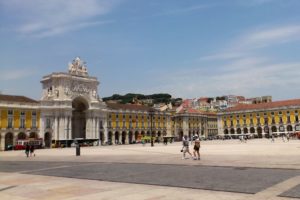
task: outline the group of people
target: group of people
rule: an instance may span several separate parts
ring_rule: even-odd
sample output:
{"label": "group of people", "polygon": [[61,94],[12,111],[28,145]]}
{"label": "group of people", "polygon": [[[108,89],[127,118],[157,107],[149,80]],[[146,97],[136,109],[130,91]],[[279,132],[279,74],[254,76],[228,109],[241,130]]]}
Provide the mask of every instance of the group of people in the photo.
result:
{"label": "group of people", "polygon": [[25,153],[27,157],[31,156],[29,157],[35,156],[34,150],[34,146],[32,145],[26,144],[25,149]]}
{"label": "group of people", "polygon": [[193,156],[191,153],[189,149],[189,139],[187,135],[184,135],[182,139],[183,145],[181,151],[183,154],[182,160],[183,159],[187,159],[186,154],[187,152],[190,155],[193,160],[200,160],[200,140],[198,136],[197,135],[193,136],[191,144],[194,145],[193,148]]}

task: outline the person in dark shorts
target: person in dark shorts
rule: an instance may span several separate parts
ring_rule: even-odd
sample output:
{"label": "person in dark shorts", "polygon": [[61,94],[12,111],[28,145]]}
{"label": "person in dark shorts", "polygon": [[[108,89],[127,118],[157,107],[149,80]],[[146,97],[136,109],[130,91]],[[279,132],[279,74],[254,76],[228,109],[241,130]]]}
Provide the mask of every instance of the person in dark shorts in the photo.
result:
{"label": "person in dark shorts", "polygon": [[[196,159],[200,160],[200,151],[199,153],[200,147],[200,140],[197,138],[194,142],[194,153],[193,151],[194,156],[194,160],[198,160]],[[197,157],[196,155],[197,153]]]}
{"label": "person in dark shorts", "polygon": [[26,156],[28,157],[29,155],[30,148],[29,144],[26,144],[25,151]]}
{"label": "person in dark shorts", "polygon": [[33,156],[35,156],[34,149],[34,145],[31,145],[30,148],[30,154],[31,158]]}

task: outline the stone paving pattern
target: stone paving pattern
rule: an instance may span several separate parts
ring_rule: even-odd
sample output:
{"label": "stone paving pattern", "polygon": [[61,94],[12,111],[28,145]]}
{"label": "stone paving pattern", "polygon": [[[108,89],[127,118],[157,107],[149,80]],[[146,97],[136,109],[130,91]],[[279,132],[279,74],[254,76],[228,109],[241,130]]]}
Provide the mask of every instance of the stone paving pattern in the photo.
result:
{"label": "stone paving pattern", "polygon": [[84,199],[193,199],[282,199],[299,198],[300,170],[300,140],[291,140],[288,144],[278,140],[273,143],[266,139],[252,140],[245,144],[237,140],[225,141],[208,141],[202,142],[201,152],[202,156],[200,161],[189,160],[182,160],[180,152],[181,144],[177,142],[167,146],[156,143],[154,147],[138,145],[109,146],[82,148],[81,157],[75,157],[75,148],[36,150],[36,157],[26,158],[22,151],[0,152],[0,199]]}

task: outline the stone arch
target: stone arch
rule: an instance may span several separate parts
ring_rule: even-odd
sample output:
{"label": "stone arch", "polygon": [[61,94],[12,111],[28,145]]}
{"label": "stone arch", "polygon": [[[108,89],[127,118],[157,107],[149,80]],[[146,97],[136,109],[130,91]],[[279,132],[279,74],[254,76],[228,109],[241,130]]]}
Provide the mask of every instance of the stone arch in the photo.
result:
{"label": "stone arch", "polygon": [[183,131],[180,131],[179,134],[179,141],[182,141],[183,135]]}
{"label": "stone arch", "polygon": [[151,132],[149,131],[147,131],[147,136],[151,136]]}
{"label": "stone arch", "polygon": [[293,129],[292,125],[287,125],[287,131],[289,132],[293,131]]}
{"label": "stone arch", "polygon": [[154,137],[158,136],[157,135],[156,131],[152,131],[152,136]]}
{"label": "stone arch", "polygon": [[128,136],[128,143],[131,144],[133,143],[133,132],[131,131],[129,131]]}
{"label": "stone arch", "polygon": [[142,131],[141,134],[143,138],[145,135],[145,131]]}
{"label": "stone arch", "polygon": [[245,127],[243,130],[244,134],[248,134],[248,128]]}
{"label": "stone arch", "polygon": [[120,140],[119,136],[119,132],[117,130],[115,133],[115,141],[112,141],[116,144],[119,144]]}
{"label": "stone arch", "polygon": [[13,133],[9,132],[5,134],[5,150],[9,150],[9,147],[12,146],[13,146]]}
{"label": "stone arch", "polygon": [[124,131],[122,131],[121,141],[123,145],[124,144],[126,143],[126,137],[127,133]]}
{"label": "stone arch", "polygon": [[107,141],[110,146],[112,143],[112,136],[113,134],[110,130],[108,133],[108,141]]}
{"label": "stone arch", "polygon": [[161,137],[161,131],[158,131],[157,136],[160,137]]}
{"label": "stone arch", "polygon": [[255,132],[255,128],[253,127],[250,128],[250,133],[254,134]]}
{"label": "stone arch", "polygon": [[265,126],[264,129],[265,137],[268,138],[270,137],[270,128],[267,126]]}
{"label": "stone arch", "polygon": [[17,136],[17,139],[20,140],[24,140],[28,137],[27,136],[24,132],[20,132]]}
{"label": "stone arch", "polygon": [[99,138],[101,143],[102,145],[105,139],[103,131],[100,131],[100,132]]}
{"label": "stone arch", "polygon": [[167,132],[165,131],[163,131],[163,136],[167,136]]}
{"label": "stone arch", "polygon": [[242,130],[241,132],[241,128],[237,128],[237,134],[241,134]]}
{"label": "stone arch", "polygon": [[224,134],[228,134],[229,133],[228,129],[224,129]]}
{"label": "stone arch", "polygon": [[271,129],[272,133],[277,132],[277,127],[276,126],[272,126]]}
{"label": "stone arch", "polygon": [[257,131],[259,139],[260,138],[262,138],[262,128],[261,127],[257,127]]}
{"label": "stone arch", "polygon": [[72,104],[72,109],[73,107],[72,114],[72,139],[79,138],[86,138],[86,111],[87,111],[89,107],[88,102],[84,97],[80,96],[73,99]]}
{"label": "stone arch", "polygon": [[230,130],[230,134],[235,134],[235,131],[232,127]]}
{"label": "stone arch", "polygon": [[44,140],[45,146],[46,148],[50,148],[51,147],[52,139],[52,134],[50,132],[46,132],[44,136]]}
{"label": "stone arch", "polygon": [[38,134],[36,132],[32,132],[29,134],[29,138],[32,138],[37,139],[38,138]]}
{"label": "stone arch", "polygon": [[135,141],[138,141],[139,139],[139,135],[140,135],[138,131],[135,131],[134,138]]}

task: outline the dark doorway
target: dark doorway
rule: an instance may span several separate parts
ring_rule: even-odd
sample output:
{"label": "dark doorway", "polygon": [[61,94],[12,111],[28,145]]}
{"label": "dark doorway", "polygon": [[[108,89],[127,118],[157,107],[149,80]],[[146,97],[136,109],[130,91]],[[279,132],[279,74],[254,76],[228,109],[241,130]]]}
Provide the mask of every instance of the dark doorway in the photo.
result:
{"label": "dark doorway", "polygon": [[47,132],[46,132],[44,136],[44,140],[45,146],[46,148],[50,148],[51,146],[51,139],[52,141],[51,133]]}
{"label": "dark doorway", "polygon": [[72,105],[73,110],[72,113],[72,139],[78,138],[82,138],[85,139],[86,137],[86,113],[85,113],[88,108],[88,105],[86,101],[82,97],[78,97],[73,100]]}

